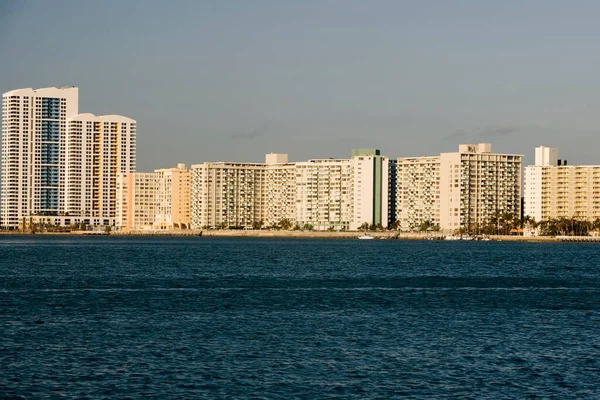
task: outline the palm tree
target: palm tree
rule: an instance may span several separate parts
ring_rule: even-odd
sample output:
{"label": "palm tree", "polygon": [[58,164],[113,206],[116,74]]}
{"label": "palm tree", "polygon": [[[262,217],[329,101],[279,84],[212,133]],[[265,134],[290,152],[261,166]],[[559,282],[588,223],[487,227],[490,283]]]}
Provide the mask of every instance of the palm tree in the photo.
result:
{"label": "palm tree", "polygon": [[254,221],[252,225],[252,229],[256,230],[260,230],[264,224],[264,221],[262,220],[258,221]]}
{"label": "palm tree", "polygon": [[293,225],[292,221],[286,218],[284,218],[279,222],[279,226],[284,230],[289,230]]}

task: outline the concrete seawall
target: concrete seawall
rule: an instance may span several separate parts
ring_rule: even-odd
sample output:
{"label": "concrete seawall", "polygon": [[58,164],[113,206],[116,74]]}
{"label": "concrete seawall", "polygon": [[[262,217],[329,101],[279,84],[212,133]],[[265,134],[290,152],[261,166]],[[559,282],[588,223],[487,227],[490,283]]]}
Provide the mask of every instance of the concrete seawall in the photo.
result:
{"label": "concrete seawall", "polygon": [[[180,231],[148,230],[140,230],[138,231],[122,232],[118,231],[110,232],[110,236],[152,236],[175,237],[195,236],[212,237],[245,237],[268,238],[310,238],[333,239],[355,239],[364,234],[361,232],[296,231],[240,230],[190,230]],[[490,239],[495,241],[526,242],[552,242],[554,243],[562,241],[579,242],[600,242],[599,238],[586,237],[586,241],[581,237],[549,237],[545,236],[531,237],[501,235],[496,236],[490,236]],[[436,235],[417,233],[402,233],[387,231],[383,232],[369,232],[368,234],[377,239],[422,240],[429,240],[434,238],[441,239],[440,235]],[[79,235],[95,235],[91,232],[74,231],[70,232],[39,232],[34,235],[54,235],[58,236]],[[33,234],[13,231],[0,231],[0,236],[27,236]],[[105,234],[103,231],[98,234]]]}
{"label": "concrete seawall", "polygon": [[[180,231],[162,231],[140,230],[141,231],[121,232],[112,232],[111,235],[136,236],[192,236],[215,237],[239,237],[272,238],[310,238],[333,239],[355,239],[362,235],[364,232],[348,231],[343,232],[315,231],[294,231],[244,230],[208,230],[202,231],[198,230]],[[436,235],[420,233],[402,233],[387,231],[383,232],[369,232],[367,233],[377,239],[420,240],[442,239],[441,235]],[[527,237],[519,236],[500,235],[489,237],[493,240],[498,241],[525,242],[558,242],[558,239],[551,237]]]}

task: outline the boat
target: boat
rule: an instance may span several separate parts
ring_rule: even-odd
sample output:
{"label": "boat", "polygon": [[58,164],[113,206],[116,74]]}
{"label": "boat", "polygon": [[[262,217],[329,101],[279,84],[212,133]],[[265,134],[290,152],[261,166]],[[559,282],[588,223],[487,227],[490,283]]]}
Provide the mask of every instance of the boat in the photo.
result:
{"label": "boat", "polygon": [[364,239],[362,240],[370,239],[374,239],[374,237],[370,235],[365,232],[363,235],[359,236],[358,235],[358,239]]}
{"label": "boat", "polygon": [[461,236],[449,235],[444,238],[444,240],[462,240]]}

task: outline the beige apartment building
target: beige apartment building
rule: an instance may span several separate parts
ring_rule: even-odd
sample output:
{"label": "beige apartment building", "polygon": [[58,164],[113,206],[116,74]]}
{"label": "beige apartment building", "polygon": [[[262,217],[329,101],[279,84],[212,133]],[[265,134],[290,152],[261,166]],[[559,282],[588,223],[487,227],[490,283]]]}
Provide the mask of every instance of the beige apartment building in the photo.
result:
{"label": "beige apartment building", "polygon": [[262,209],[266,203],[262,195],[265,170],[265,164],[257,163],[211,162],[191,166],[191,185],[192,189],[191,202],[191,224],[193,228],[222,227],[220,226],[230,227],[251,228],[255,221],[261,221],[263,214]]}
{"label": "beige apartment building", "polygon": [[537,222],[557,218],[576,218],[584,220],[593,221],[600,218],[600,165],[567,165],[567,160],[558,160],[558,149],[541,146],[535,149],[535,164],[525,168],[524,200],[524,214],[534,218]]}
{"label": "beige apartment building", "polygon": [[440,156],[435,157],[414,157],[398,158],[396,166],[396,215],[400,230],[413,230],[426,220],[439,227],[440,221]]}
{"label": "beige apartment building", "polygon": [[288,163],[288,154],[271,153],[266,155],[264,163],[208,162],[191,166],[191,211],[192,227],[197,228],[216,227],[251,228],[260,225],[266,227],[278,224],[284,219],[293,221],[295,217],[296,179],[295,163]]}
{"label": "beige apartment building", "polygon": [[444,229],[475,231],[481,226],[490,222],[494,217],[506,214],[510,214],[517,219],[520,215],[521,205],[521,189],[522,155],[508,154],[497,154],[491,152],[491,143],[481,143],[476,145],[465,144],[459,145],[459,151],[455,153],[441,153],[440,158],[440,227]]}
{"label": "beige apartment building", "polygon": [[190,229],[191,216],[190,218],[191,194],[190,171],[185,168],[185,164],[178,164],[177,168],[159,169],[154,172],[156,183],[154,229],[165,230],[175,230]]}
{"label": "beige apartment building", "polygon": [[317,159],[296,163],[296,223],[302,227],[309,225],[316,230],[325,230],[329,229],[342,230],[348,230],[353,220],[354,203],[352,198],[354,181],[352,160],[347,159]]}
{"label": "beige apartment building", "polygon": [[288,162],[288,154],[282,154],[272,153],[266,155],[266,162],[264,178],[265,183],[261,186],[264,188],[261,200],[261,219],[265,226],[272,226],[278,224],[284,219],[294,223],[296,204],[296,171],[295,164]]}
{"label": "beige apartment building", "polygon": [[153,226],[155,218],[156,194],[156,177],[154,173],[127,173],[123,174],[118,174],[116,195],[117,205],[117,224],[123,231],[149,229]]}
{"label": "beige apartment building", "polygon": [[403,229],[414,229],[427,220],[439,225],[441,229],[448,231],[460,230],[474,232],[497,216],[509,213],[516,217],[520,216],[521,196],[521,179],[522,155],[491,153],[491,144],[482,143],[478,144],[460,144],[458,152],[443,153],[436,157],[399,158],[397,162],[397,218]]}
{"label": "beige apartment building", "polygon": [[117,216],[117,174],[135,172],[136,156],[136,120],[117,115],[97,116],[87,113],[76,115],[67,119],[67,131],[65,143],[66,156],[65,161],[65,212],[72,216],[80,216],[104,219],[103,225],[109,225],[109,221],[114,221]]}
{"label": "beige apartment building", "polygon": [[284,219],[301,226],[310,226],[316,230],[339,230],[356,229],[363,223],[387,226],[389,218],[389,159],[379,155],[378,149],[354,150],[352,159],[328,159],[289,163],[287,154],[267,153],[265,163],[209,162],[191,166],[192,198],[191,204],[192,226],[196,228],[215,227],[251,228],[260,225],[266,227],[280,224]]}

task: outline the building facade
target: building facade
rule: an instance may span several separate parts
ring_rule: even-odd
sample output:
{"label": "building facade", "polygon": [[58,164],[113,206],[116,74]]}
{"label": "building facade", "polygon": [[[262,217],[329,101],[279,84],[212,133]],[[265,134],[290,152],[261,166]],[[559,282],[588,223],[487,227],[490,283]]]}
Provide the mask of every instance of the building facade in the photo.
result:
{"label": "building facade", "polygon": [[388,158],[380,155],[378,150],[354,150],[352,159],[335,159],[309,160],[305,162],[289,163],[286,154],[267,154],[265,163],[209,162],[192,166],[191,171],[191,223],[194,228],[212,227],[249,228],[280,226],[284,220],[289,224],[317,230],[341,230],[356,229],[363,224],[387,226],[390,218],[389,210],[390,198],[390,166]]}
{"label": "building facade", "polygon": [[125,231],[147,229],[152,228],[155,220],[156,198],[156,178],[155,173],[137,173],[122,173],[118,174],[116,184],[117,188],[116,192],[117,208],[117,224],[119,228]]}
{"label": "building facade", "polygon": [[65,212],[71,215],[105,218],[115,218],[117,214],[117,174],[135,172],[136,160],[136,120],[117,115],[97,116],[87,113],[75,115],[67,120],[65,172],[66,179],[65,190]]}
{"label": "building facade", "polygon": [[535,150],[535,164],[525,168],[524,198],[524,214],[533,218],[538,222],[557,218],[573,218],[590,221],[594,221],[600,218],[600,165],[567,165],[567,160],[558,160],[558,149],[541,146]]}
{"label": "building facade", "polygon": [[190,224],[191,220],[190,215],[191,190],[190,185],[190,171],[185,168],[185,164],[178,164],[177,168],[163,169],[155,170],[156,191],[155,198],[155,213],[154,228],[161,230],[175,230],[190,229]]}
{"label": "building facade", "polygon": [[261,200],[261,219],[265,226],[275,226],[286,220],[290,223],[295,222],[296,198],[296,166],[292,163],[288,163],[288,154],[280,154],[272,153],[266,155],[266,162],[263,186],[264,190]]}
{"label": "building facade", "polygon": [[363,225],[387,227],[390,219],[389,212],[390,166],[388,158],[380,155],[380,151],[376,149],[358,149],[352,151],[353,183],[352,193],[353,203],[353,210],[352,221],[350,225],[350,229],[354,230]]}
{"label": "building facade", "polygon": [[116,174],[135,171],[136,121],[117,115],[99,116],[78,113],[78,87],[66,88],[20,89],[3,94],[2,151],[2,198],[0,206],[1,225],[3,229],[15,229],[19,227],[22,218],[48,216],[43,222],[51,221],[57,224],[63,224],[80,219],[87,224],[112,225],[116,216]]}
{"label": "building facade", "polygon": [[432,157],[401,158],[397,159],[397,206],[396,215],[402,230],[412,230],[424,225],[437,226],[446,231],[461,231],[475,233],[499,216],[509,214],[515,218],[520,217],[521,203],[521,179],[522,155],[491,153],[491,144],[481,143],[479,144],[460,144],[458,152],[445,153]]}
{"label": "building facade", "polygon": [[352,161],[348,159],[317,159],[296,163],[296,224],[302,227],[310,227],[316,230],[349,230],[353,221],[354,210],[353,191],[354,178]]}
{"label": "building facade", "polygon": [[19,89],[2,94],[2,196],[0,208],[1,225],[3,229],[17,229],[21,218],[30,215],[57,215],[65,210],[65,173],[67,120],[78,113],[78,89],[74,87],[63,88]]}
{"label": "building facade", "polygon": [[191,166],[191,224],[193,228],[224,227],[243,228],[252,227],[255,221],[260,221],[262,216],[261,207],[262,184],[264,173],[264,164],[256,163],[207,162]]}
{"label": "building facade", "polygon": [[459,151],[455,153],[441,153],[440,158],[440,227],[444,229],[477,232],[495,219],[503,215],[508,215],[519,219],[521,206],[521,191],[522,155],[508,154],[497,154],[491,152],[491,144],[487,143],[459,145]]}
{"label": "building facade", "polygon": [[440,156],[432,157],[416,157],[398,158],[396,165],[396,219],[401,230],[409,231],[415,229],[425,222],[429,222],[433,225],[440,226]]}

